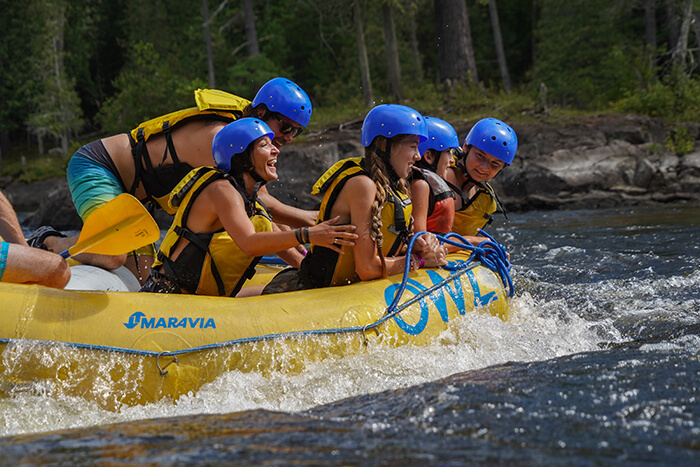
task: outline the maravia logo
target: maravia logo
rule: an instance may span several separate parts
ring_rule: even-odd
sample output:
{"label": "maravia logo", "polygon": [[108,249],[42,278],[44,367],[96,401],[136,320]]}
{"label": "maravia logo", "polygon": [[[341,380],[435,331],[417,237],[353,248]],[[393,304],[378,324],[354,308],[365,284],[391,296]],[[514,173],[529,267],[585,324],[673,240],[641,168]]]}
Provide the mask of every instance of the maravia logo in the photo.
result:
{"label": "maravia logo", "polygon": [[134,312],[129,318],[128,323],[123,323],[128,329],[132,329],[140,325],[141,329],[150,328],[216,328],[215,322],[213,318],[206,319],[204,318],[195,318],[185,317],[180,319],[173,317],[146,318],[145,314],[141,312]]}

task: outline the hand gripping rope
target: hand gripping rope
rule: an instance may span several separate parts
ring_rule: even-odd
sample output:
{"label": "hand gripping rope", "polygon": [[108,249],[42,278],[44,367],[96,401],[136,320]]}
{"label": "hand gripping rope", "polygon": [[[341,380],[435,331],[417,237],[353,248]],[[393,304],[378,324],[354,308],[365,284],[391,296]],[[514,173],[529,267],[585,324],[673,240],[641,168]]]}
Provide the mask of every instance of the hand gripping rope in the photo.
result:
{"label": "hand gripping rope", "polygon": [[[508,291],[508,296],[512,297],[514,293],[513,283],[510,274],[511,267],[505,247],[497,242],[483,230],[479,229],[479,233],[490,239],[482,242],[477,246],[473,246],[463,237],[458,234],[450,233],[444,236],[435,234],[442,244],[449,244],[472,252],[467,261],[461,261],[442,267],[447,270],[456,271],[465,269],[477,261],[498,275]],[[401,284],[397,291],[394,299],[387,309],[387,314],[392,315],[406,287],[411,264],[407,260]],[[428,232],[422,231],[412,235],[407,247],[406,258],[410,257],[414,244],[418,237]],[[421,296],[428,292],[426,290]]]}

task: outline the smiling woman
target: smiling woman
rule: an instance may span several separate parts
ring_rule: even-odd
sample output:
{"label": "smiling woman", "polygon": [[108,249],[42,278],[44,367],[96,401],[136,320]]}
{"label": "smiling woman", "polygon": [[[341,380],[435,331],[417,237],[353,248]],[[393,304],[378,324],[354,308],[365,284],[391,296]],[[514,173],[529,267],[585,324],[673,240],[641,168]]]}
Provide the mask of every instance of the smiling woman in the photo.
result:
{"label": "smiling woman", "polygon": [[280,273],[265,289],[264,293],[342,285],[359,281],[375,279],[401,273],[408,264],[412,269],[445,265],[445,253],[433,235],[427,234],[417,239],[415,246],[416,254],[406,255],[403,251],[412,233],[412,207],[408,192],[406,178],[420,157],[418,145],[427,139],[424,117],[414,109],[400,105],[387,104],[375,107],[368,113],[363,123],[361,135],[365,152],[364,157],[345,159],[334,164],[314,185],[312,194],[323,195],[319,213],[319,221],[333,219],[344,225],[356,225],[359,237],[355,245],[336,241],[342,248],[329,247],[312,240],[310,253],[304,259],[299,270],[290,270]]}
{"label": "smiling woman", "polygon": [[[339,244],[354,244],[355,234],[343,227],[335,227],[336,218],[310,228],[282,231],[275,227],[264,205],[258,198],[258,189],[267,182],[277,179],[276,163],[279,151],[272,141],[274,133],[264,121],[253,118],[245,118],[228,124],[213,137],[212,150],[216,167],[204,167],[192,170],[172,192],[168,201],[171,207],[177,210],[174,220],[163,241],[149,279],[141,290],[147,292],[200,294],[204,295],[235,296],[240,292],[244,284],[255,272],[255,266],[262,256],[291,248],[310,240],[340,250]],[[258,293],[256,289],[245,291],[246,295]]]}

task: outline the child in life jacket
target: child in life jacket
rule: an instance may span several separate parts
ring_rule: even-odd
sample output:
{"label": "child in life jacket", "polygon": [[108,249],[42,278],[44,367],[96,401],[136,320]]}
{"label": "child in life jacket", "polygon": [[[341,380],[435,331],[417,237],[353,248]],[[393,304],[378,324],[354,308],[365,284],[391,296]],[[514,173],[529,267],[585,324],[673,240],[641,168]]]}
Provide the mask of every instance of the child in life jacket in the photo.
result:
{"label": "child in life jacket", "polygon": [[475,246],[488,238],[477,236],[477,229],[482,229],[491,222],[493,213],[498,209],[505,213],[493,189],[488,182],[513,161],[518,145],[516,133],[509,125],[495,118],[486,118],[477,122],[469,132],[463,143],[462,150],[458,152],[456,165],[447,170],[447,179],[456,195],[455,218],[452,231],[464,237]]}
{"label": "child in life jacket", "polygon": [[412,206],[406,182],[414,164],[421,158],[417,146],[427,138],[423,117],[416,110],[400,105],[387,104],[375,107],[367,114],[361,130],[362,144],[365,148],[365,156],[339,160],[314,185],[312,193],[323,196],[317,222],[340,217],[339,224],[356,225],[358,237],[354,245],[342,245],[342,252],[312,241],[310,251],[303,261],[299,270],[289,269],[277,275],[263,293],[275,293],[281,291],[343,285],[359,281],[370,280],[402,273],[407,263],[414,269],[446,265],[444,249],[433,235],[426,234],[415,241],[413,254],[405,255],[405,248],[412,233]]}
{"label": "child in life jacket", "polygon": [[[179,293],[220,296],[237,296],[247,280],[255,274],[255,266],[263,255],[272,254],[310,241],[341,254],[341,246],[353,246],[357,236],[352,225],[335,226],[340,217],[336,216],[314,226],[281,231],[275,227],[265,206],[258,198],[258,191],[265,183],[277,179],[276,163],[279,151],[272,141],[274,133],[266,123],[257,118],[244,118],[228,124],[214,136],[212,144],[213,159],[217,166],[195,168],[175,187],[168,199],[169,206],[176,211],[174,220],[162,243],[148,280],[141,290],[146,292]],[[260,294],[261,288],[251,287],[240,295]]]}
{"label": "child in life jacket", "polygon": [[425,117],[428,139],[418,145],[419,151],[422,157],[414,166],[409,178],[413,207],[414,231],[428,231],[444,235],[452,230],[455,214],[455,194],[445,180],[448,168],[452,166],[454,159],[452,153],[453,149],[459,148],[459,142],[457,134],[453,127],[446,121],[433,117]]}

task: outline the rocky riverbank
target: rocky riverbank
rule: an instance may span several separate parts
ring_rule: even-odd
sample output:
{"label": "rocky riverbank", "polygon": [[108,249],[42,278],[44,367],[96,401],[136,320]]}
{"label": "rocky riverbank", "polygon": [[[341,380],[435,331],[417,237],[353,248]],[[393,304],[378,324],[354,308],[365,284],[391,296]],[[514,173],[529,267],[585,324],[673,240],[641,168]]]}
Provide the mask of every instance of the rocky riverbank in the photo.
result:
{"label": "rocky riverbank", "polygon": [[[689,139],[695,140],[695,149],[681,157],[665,148],[665,138],[673,129],[659,120],[645,117],[620,115],[566,119],[558,123],[530,123],[513,125],[520,140],[515,162],[494,180],[493,185],[508,211],[558,209],[603,208],[678,202],[700,202],[700,124],[684,124]],[[284,148],[278,162],[279,180],[269,186],[270,191],[283,201],[302,208],[315,209],[320,201],[309,193],[311,186],[325,169],[341,158],[361,155],[363,151],[359,141],[360,121],[308,134],[306,140]],[[19,211],[33,211],[24,223],[33,226],[48,224],[60,229],[78,229],[81,223],[72,205],[66,181],[60,177],[30,184],[10,183],[2,188]],[[465,136],[473,122],[453,122],[461,139]],[[162,224],[168,219],[160,217]]]}

